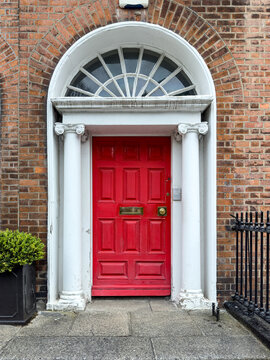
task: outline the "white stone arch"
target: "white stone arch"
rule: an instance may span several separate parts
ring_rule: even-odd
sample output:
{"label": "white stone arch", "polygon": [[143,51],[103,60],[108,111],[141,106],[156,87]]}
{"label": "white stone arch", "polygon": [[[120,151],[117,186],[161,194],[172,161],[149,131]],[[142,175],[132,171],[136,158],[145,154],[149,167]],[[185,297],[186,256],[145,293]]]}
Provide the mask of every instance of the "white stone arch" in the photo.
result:
{"label": "white stone arch", "polygon": [[[175,119],[177,112],[186,118],[185,122],[189,123],[189,117],[196,112],[200,115],[203,110],[211,103],[205,113],[205,119],[209,125],[209,130],[200,147],[201,178],[200,185],[201,209],[202,218],[200,230],[202,242],[201,247],[201,269],[202,285],[204,296],[211,301],[216,301],[216,108],[214,83],[210,71],[200,54],[186,41],[178,35],[160,26],[141,22],[122,22],[97,29],[79,39],[63,56],[56,67],[49,86],[47,105],[47,137],[48,159],[48,301],[47,305],[48,309],[57,308],[60,288],[59,263],[61,258],[62,232],[60,224],[62,203],[61,187],[59,187],[59,170],[63,164],[59,159],[59,152],[61,157],[61,145],[54,131],[54,125],[57,120],[53,104],[61,112],[67,115],[75,111],[72,101],[63,98],[66,86],[77,72],[79,67],[84,64],[98,52],[104,52],[118,46],[132,45],[137,46],[144,45],[153,49],[162,49],[173,59],[180,60],[192,82],[196,84],[196,88],[199,95],[195,101],[182,100],[175,103],[148,103],[146,111],[145,104],[134,104],[130,99],[125,111],[130,111],[135,117],[137,112],[154,112],[156,107],[161,112],[166,112]],[[76,113],[86,120],[89,112],[102,113],[110,111],[122,113],[121,103],[113,102],[109,103],[95,102],[90,103],[81,101],[77,106]],[[172,283],[172,300],[179,300],[181,273],[177,276],[177,283]],[[171,133],[173,127],[178,128],[173,119],[169,128],[161,121],[159,125]],[[91,288],[83,287],[83,296],[88,300],[91,296]],[[181,255],[181,246],[176,245],[172,258]],[[175,214],[181,214],[181,203],[176,203],[175,208]],[[136,133],[136,119],[128,129]],[[145,129],[151,128],[156,125],[147,120]],[[90,229],[83,228],[85,240],[91,237],[84,232]],[[85,281],[91,278],[91,274],[87,274]],[[89,202],[88,211],[91,212],[91,206]],[[122,133],[126,134],[125,127]]]}

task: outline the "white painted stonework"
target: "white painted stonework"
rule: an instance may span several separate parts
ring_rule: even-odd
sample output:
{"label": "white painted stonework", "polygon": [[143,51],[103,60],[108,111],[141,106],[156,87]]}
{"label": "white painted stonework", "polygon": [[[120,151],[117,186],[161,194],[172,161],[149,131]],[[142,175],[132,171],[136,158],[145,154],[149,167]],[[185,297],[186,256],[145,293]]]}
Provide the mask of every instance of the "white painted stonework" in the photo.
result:
{"label": "white painted stonework", "polygon": [[[181,243],[181,290],[178,299],[183,308],[188,309],[196,309],[211,305],[211,302],[206,300],[203,293],[201,283],[201,227],[200,204],[200,177],[199,154],[199,135],[206,135],[208,131],[208,123],[183,123],[178,125],[178,133],[181,137],[182,143],[182,216],[181,220],[182,226],[182,239],[185,239]],[[176,140],[180,141],[178,135]]]}
{"label": "white painted stonework", "polygon": [[[171,245],[172,273],[172,300],[179,302],[186,308],[203,308],[216,301],[216,169],[216,156],[215,152],[216,136],[215,91],[210,73],[199,54],[184,40],[177,35],[159,26],[136,22],[126,22],[112,25],[93,31],[76,42],[65,54],[55,69],[49,88],[48,99],[48,174],[49,184],[48,243],[48,309],[84,309],[86,302],[91,300],[92,266],[92,185],[91,144],[92,136],[172,136],[172,188],[182,188],[182,201],[172,201]],[[172,58],[179,59],[196,88],[199,95],[181,97],[143,98],[139,99],[127,98],[64,98],[66,88],[80,67],[100,52],[107,51],[121,45],[138,45],[160,50],[160,43],[163,47],[163,51]],[[62,123],[55,119],[54,107],[62,117]],[[201,116],[202,112],[206,121],[202,122]]]}
{"label": "white painted stonework", "polygon": [[64,241],[62,250],[63,254],[63,271],[62,275],[63,283],[59,301],[55,306],[55,309],[73,309],[84,310],[86,303],[86,299],[83,295],[82,286],[82,274],[81,267],[82,263],[81,228],[81,212],[82,208],[81,203],[81,137],[85,131],[85,125],[81,124],[71,125],[67,125],[60,123],[55,123],[55,131],[57,135],[63,135],[64,139],[64,181],[63,186],[64,190],[63,203],[64,210],[63,217],[63,237]]}

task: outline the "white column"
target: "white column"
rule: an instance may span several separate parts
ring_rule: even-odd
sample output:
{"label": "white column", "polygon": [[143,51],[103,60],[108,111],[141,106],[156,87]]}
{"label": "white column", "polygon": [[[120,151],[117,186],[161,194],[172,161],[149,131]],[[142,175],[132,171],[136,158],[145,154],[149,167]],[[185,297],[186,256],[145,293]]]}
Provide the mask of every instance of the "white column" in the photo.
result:
{"label": "white column", "polygon": [[199,160],[199,136],[207,134],[208,128],[208,123],[198,123],[196,124],[180,124],[178,127],[178,136],[181,135],[182,139],[182,232],[181,255],[181,282],[180,303],[185,308],[190,309],[203,308],[205,302],[201,287],[201,251],[200,228],[200,183]]}
{"label": "white column", "polygon": [[81,137],[85,131],[85,126],[81,124],[72,125],[68,125],[60,123],[55,123],[55,134],[64,136],[64,199],[63,204],[64,208],[63,213],[63,263],[62,276],[63,282],[60,297],[57,308],[62,310],[66,309],[83,310],[86,303],[82,293],[82,255],[81,232],[81,142]]}

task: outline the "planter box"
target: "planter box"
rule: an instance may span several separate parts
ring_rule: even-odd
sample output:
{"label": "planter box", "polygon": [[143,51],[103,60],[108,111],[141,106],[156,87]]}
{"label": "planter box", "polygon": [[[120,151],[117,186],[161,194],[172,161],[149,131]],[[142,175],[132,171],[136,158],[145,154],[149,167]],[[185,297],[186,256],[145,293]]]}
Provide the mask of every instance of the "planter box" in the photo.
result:
{"label": "planter box", "polygon": [[33,316],[36,312],[35,285],[35,269],[33,265],[26,265],[15,268],[12,272],[0,273],[0,324],[26,324]]}

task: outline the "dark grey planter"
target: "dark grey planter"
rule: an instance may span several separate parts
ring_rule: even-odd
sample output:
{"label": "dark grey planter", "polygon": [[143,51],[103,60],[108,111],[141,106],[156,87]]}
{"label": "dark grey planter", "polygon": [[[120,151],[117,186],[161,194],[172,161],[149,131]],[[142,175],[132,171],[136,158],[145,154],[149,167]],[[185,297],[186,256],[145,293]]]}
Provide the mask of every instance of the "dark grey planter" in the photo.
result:
{"label": "dark grey planter", "polygon": [[16,268],[11,272],[0,273],[0,324],[18,324],[22,325],[27,323],[36,313],[35,284],[35,269],[33,265],[24,265]]}

